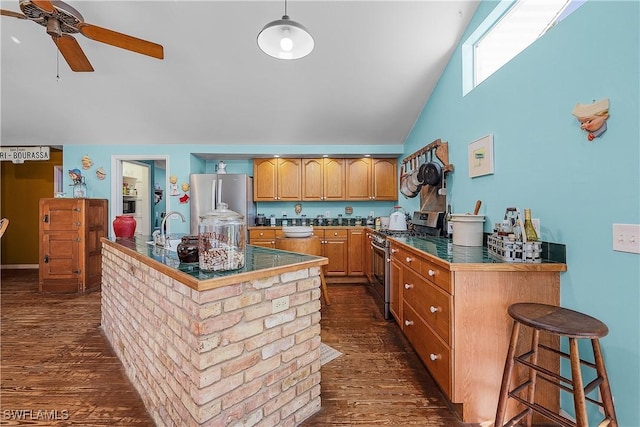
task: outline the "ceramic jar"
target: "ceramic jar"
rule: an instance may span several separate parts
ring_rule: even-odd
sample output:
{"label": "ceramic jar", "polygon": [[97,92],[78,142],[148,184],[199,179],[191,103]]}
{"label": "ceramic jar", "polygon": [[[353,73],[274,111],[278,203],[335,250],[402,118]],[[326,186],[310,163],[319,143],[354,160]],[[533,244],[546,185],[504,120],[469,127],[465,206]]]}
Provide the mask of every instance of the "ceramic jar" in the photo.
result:
{"label": "ceramic jar", "polygon": [[113,227],[116,237],[125,238],[133,238],[135,233],[136,225],[136,221],[134,217],[130,215],[121,215],[116,217],[113,223]]}
{"label": "ceramic jar", "polygon": [[181,243],[178,244],[177,249],[177,253],[179,258],[182,263],[194,263],[198,262],[199,258],[198,253],[198,236],[183,236],[181,239]]}

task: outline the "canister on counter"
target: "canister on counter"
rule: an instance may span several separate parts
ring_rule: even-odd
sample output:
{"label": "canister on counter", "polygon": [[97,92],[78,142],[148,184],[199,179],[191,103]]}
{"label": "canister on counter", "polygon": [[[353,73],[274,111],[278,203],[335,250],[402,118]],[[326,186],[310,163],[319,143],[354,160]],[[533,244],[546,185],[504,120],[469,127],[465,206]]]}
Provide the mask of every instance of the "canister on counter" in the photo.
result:
{"label": "canister on counter", "polygon": [[246,250],[244,217],[228,208],[227,204],[221,202],[216,209],[200,217],[198,241],[199,269],[206,271],[218,271],[235,270],[244,267]]}

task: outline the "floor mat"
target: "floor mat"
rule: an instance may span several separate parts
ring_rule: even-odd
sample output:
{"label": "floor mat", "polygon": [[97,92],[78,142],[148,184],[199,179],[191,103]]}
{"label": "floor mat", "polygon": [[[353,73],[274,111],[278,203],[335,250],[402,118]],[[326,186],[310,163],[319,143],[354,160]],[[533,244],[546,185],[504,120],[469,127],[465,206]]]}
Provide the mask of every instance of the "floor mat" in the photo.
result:
{"label": "floor mat", "polygon": [[320,347],[320,356],[321,366],[337,358],[343,354],[331,347],[321,342]]}

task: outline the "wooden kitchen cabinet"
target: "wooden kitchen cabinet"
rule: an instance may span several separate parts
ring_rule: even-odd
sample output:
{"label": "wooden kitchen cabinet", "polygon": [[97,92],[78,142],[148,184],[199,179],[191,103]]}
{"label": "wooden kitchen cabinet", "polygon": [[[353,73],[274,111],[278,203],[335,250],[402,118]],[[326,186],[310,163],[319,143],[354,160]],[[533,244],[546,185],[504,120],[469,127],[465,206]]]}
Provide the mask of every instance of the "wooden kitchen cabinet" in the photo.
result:
{"label": "wooden kitchen cabinet", "polygon": [[[565,264],[450,263],[405,244],[391,240],[391,311],[408,339],[432,376],[466,424],[492,422],[495,415],[504,363],[509,342],[512,322],[506,311],[509,305],[519,302],[532,302],[559,305],[560,272],[566,270]],[[537,396],[543,396],[544,406],[559,411],[559,395],[557,389],[539,381]],[[559,360],[544,354],[542,364],[553,372],[559,372]],[[553,348],[559,348],[558,337],[541,336],[541,342]],[[517,410],[515,405],[509,409],[513,416]]]}
{"label": "wooden kitchen cabinet", "polygon": [[301,187],[301,159],[279,158],[270,158],[266,159],[254,159],[254,201],[300,201],[302,196]]}
{"label": "wooden kitchen cabinet", "polygon": [[345,200],[345,159],[322,158],[320,159],[302,159],[302,200],[309,201],[336,201]]}
{"label": "wooden kitchen cabinet", "polygon": [[368,240],[365,243],[365,233],[364,228],[348,229],[348,267],[347,276],[365,276],[365,263],[366,257],[365,257]]}
{"label": "wooden kitchen cabinet", "polygon": [[83,293],[100,288],[102,273],[101,237],[108,237],[108,201],[104,199],[92,199],[47,198],[39,200],[39,292],[72,293]]}
{"label": "wooden kitchen cabinet", "polygon": [[322,228],[314,227],[314,235],[320,237],[322,246],[322,256],[328,258],[329,262],[324,268],[324,272],[325,276],[347,276],[348,268],[348,230],[344,227],[324,227]]}
{"label": "wooden kitchen cabinet", "polygon": [[275,249],[276,245],[276,238],[278,235],[275,228],[260,227],[255,229],[249,229],[249,244],[257,246],[265,247]]}
{"label": "wooden kitchen cabinet", "polygon": [[387,201],[396,201],[398,192],[397,163],[397,159],[373,158],[360,158],[356,159],[347,159],[346,168],[346,196],[347,200],[364,200]]}

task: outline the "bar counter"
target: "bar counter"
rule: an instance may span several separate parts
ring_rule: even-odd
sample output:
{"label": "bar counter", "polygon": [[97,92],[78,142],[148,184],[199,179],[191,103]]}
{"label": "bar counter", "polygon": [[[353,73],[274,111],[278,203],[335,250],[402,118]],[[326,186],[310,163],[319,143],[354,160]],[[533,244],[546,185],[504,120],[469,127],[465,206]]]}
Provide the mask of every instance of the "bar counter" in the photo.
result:
{"label": "bar counter", "polygon": [[176,252],[147,244],[151,239],[145,236],[133,239],[102,240],[102,329],[156,425],[204,426],[251,425],[298,425],[320,409],[320,295],[320,271],[327,258],[252,246],[247,247],[244,269],[216,272],[200,271],[197,264],[181,264]]}
{"label": "bar counter", "polygon": [[246,246],[245,266],[239,270],[221,271],[216,272],[200,270],[197,263],[181,263],[175,251],[148,244],[152,240],[152,236],[137,236],[132,239],[123,239],[119,238],[102,240],[105,245],[116,247],[141,262],[159,270],[195,290],[201,291],[253,279],[254,278],[272,274],[278,274],[327,264],[328,260],[322,257],[299,254],[250,245]]}

